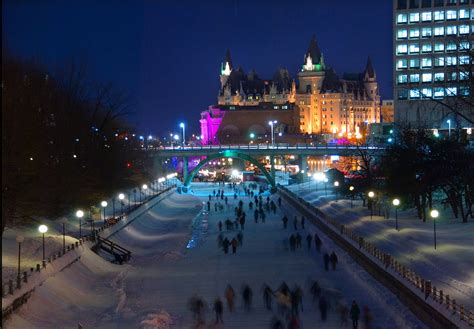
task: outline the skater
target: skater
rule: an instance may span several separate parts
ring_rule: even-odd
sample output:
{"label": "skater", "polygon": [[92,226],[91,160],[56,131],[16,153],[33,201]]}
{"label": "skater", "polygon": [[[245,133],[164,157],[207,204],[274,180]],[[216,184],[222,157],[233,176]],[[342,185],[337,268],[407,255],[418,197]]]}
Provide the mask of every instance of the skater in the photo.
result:
{"label": "skater", "polygon": [[296,241],[296,237],[292,234],[289,239],[290,249],[293,251],[295,251]]}
{"label": "skater", "polygon": [[253,203],[251,200],[249,203],[249,209],[252,210],[253,208]]}
{"label": "skater", "polygon": [[207,203],[207,209],[209,213],[210,211],[211,204],[209,200]]}
{"label": "skater", "polygon": [[194,319],[198,325],[200,325],[204,323],[204,314],[206,306],[204,301],[199,297],[195,295],[195,296],[191,297],[188,303],[188,306],[192,313],[193,313]]}
{"label": "skater", "polygon": [[372,315],[367,305],[366,305],[363,307],[362,318],[364,324],[364,328],[366,329],[370,329],[372,319]]}
{"label": "skater", "polygon": [[221,221],[219,221],[218,226],[220,233],[222,230],[222,225],[223,225]]}
{"label": "skater", "polygon": [[278,197],[278,206],[281,207],[282,202],[281,197]]}
{"label": "skater", "polygon": [[256,208],[254,212],[254,217],[255,223],[258,223],[259,212]]}
{"label": "skater", "polygon": [[321,249],[322,242],[318,235],[315,233],[314,237],[315,245],[317,251],[320,252],[320,247]]}
{"label": "skater", "polygon": [[343,328],[347,328],[348,324],[349,312],[349,310],[345,301],[343,300],[339,302],[337,310],[340,316],[340,327]]}
{"label": "skater", "polygon": [[353,329],[357,329],[358,327],[358,322],[360,314],[360,310],[355,300],[352,303],[352,305],[350,311],[350,316],[352,320],[353,328]]}
{"label": "skater", "polygon": [[328,304],[324,295],[320,297],[319,302],[319,308],[321,316],[321,319],[324,323],[326,320],[327,316]]}
{"label": "skater", "polygon": [[282,220],[284,229],[288,229],[287,228],[288,219],[286,215],[282,218]]}
{"label": "skater", "polygon": [[306,238],[307,242],[307,247],[309,251],[311,248],[312,236],[311,234],[308,234]]}
{"label": "skater", "polygon": [[214,310],[216,314],[216,323],[220,322],[223,323],[222,312],[223,314],[223,304],[220,298],[217,298],[214,303]]}
{"label": "skater", "polygon": [[245,220],[245,216],[241,216],[240,219],[240,221],[241,229],[244,230]]}
{"label": "skater", "polygon": [[336,268],[336,264],[338,263],[338,259],[337,256],[334,251],[333,251],[330,256],[330,261],[332,265],[332,269],[335,270]]}
{"label": "skater", "polygon": [[217,202],[214,204],[214,208],[217,213],[218,206],[218,203]]}
{"label": "skater", "polygon": [[294,229],[297,230],[298,230],[298,226],[297,225],[298,223],[297,216],[294,217],[294,223],[293,221],[294,225]]}
{"label": "skater", "polygon": [[232,252],[234,254],[236,253],[237,245],[238,247],[238,242],[236,238],[235,237],[231,240]]}
{"label": "skater", "polygon": [[212,197],[210,193],[208,197],[209,201],[211,201]]}
{"label": "skater", "polygon": [[234,308],[234,301],[235,293],[231,285],[229,284],[228,284],[225,291],[225,297],[227,301],[227,304],[230,312],[233,312]]}
{"label": "skater", "polygon": [[305,218],[306,217],[302,216],[301,225],[302,225],[302,229],[305,229]]}
{"label": "skater", "polygon": [[227,237],[225,237],[222,244],[223,245],[223,249],[226,255],[228,253],[229,249],[230,242],[229,241]]}
{"label": "skater", "polygon": [[295,297],[296,295],[300,308],[301,306],[301,311],[304,311],[303,306],[303,292],[301,288],[297,285],[295,287],[294,293],[295,291]]}
{"label": "skater", "polygon": [[301,248],[302,244],[302,238],[300,234],[298,233],[297,232],[295,237],[296,241],[296,248]]}
{"label": "skater", "polygon": [[225,199],[225,203],[227,206],[228,202],[228,198],[226,195]]}
{"label": "skater", "polygon": [[234,200],[238,199],[237,198],[237,194],[235,192],[234,194]]}
{"label": "skater", "polygon": [[313,303],[316,299],[320,300],[319,299],[321,293],[321,289],[319,284],[317,280],[315,280],[312,285],[310,289],[311,294],[313,297]]}
{"label": "skater", "polygon": [[251,288],[247,285],[246,284],[243,288],[242,293],[244,304],[244,308],[248,311],[250,311],[252,299],[252,292]]}
{"label": "skater", "polygon": [[263,294],[264,304],[267,310],[271,310],[272,308],[272,300],[273,292],[271,288],[268,285],[264,284],[263,287]]}
{"label": "skater", "polygon": [[324,261],[324,266],[326,271],[330,270],[329,269],[329,258],[330,258],[328,254],[326,252],[323,257]]}
{"label": "skater", "polygon": [[244,245],[243,244],[243,234],[241,231],[237,234],[237,238],[240,246]]}
{"label": "skater", "polygon": [[296,291],[292,291],[290,297],[291,295],[291,312],[292,316],[298,316],[299,306],[299,298],[296,293]]}
{"label": "skater", "polygon": [[266,216],[264,212],[262,211],[260,215],[262,219],[262,223],[265,223]]}

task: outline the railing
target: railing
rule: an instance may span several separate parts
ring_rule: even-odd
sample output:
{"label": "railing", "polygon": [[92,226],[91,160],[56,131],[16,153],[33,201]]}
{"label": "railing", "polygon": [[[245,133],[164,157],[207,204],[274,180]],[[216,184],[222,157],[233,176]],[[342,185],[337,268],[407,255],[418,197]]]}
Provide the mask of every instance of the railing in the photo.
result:
{"label": "railing", "polygon": [[171,146],[158,149],[156,151],[176,151],[199,150],[227,150],[231,149],[252,150],[332,150],[336,149],[341,150],[384,150],[387,148],[382,146],[364,145],[365,146],[349,145],[326,144],[322,145],[302,144],[289,145],[287,144],[277,144],[273,145],[269,144],[230,144],[226,145],[211,145],[189,146]]}
{"label": "railing", "polygon": [[131,255],[131,251],[105,238],[103,238],[99,236],[97,236],[98,247],[101,248],[106,251],[113,255],[115,255],[114,251],[115,252],[119,253],[121,257],[121,260],[126,261],[130,260]]}
{"label": "railing", "polygon": [[390,268],[399,275],[399,281],[407,286],[411,286],[425,294],[425,301],[429,298],[443,306],[445,314],[452,316],[456,315],[460,320],[470,326],[474,326],[474,310],[466,310],[463,304],[458,304],[455,299],[452,299],[441,290],[438,290],[430,281],[422,277],[412,270],[404,265],[387,253],[385,253],[372,244],[365,241],[363,237],[356,234],[352,230],[347,228],[336,220],[328,216],[322,212],[316,207],[292,192],[283,186],[278,187],[294,199],[298,199],[309,211],[313,213],[321,220],[327,224],[335,233],[348,239],[362,250],[374,257],[380,267],[387,269]]}

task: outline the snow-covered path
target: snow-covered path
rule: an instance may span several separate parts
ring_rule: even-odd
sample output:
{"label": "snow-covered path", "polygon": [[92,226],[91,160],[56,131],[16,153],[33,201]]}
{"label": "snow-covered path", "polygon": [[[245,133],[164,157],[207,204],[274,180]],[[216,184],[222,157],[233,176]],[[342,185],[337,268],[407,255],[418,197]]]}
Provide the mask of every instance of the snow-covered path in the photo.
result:
{"label": "snow-covered path", "polygon": [[[276,289],[283,280],[292,288],[296,283],[304,289],[304,310],[301,314],[302,328],[312,328],[322,326],[318,310],[309,298],[308,283],[310,279],[317,279],[323,288],[323,292],[332,303],[325,328],[339,328],[340,321],[335,311],[335,301],[343,299],[348,303],[356,298],[361,308],[368,304],[374,319],[372,328],[421,328],[425,327],[393,295],[381,286],[347,256],[323,236],[319,234],[323,241],[323,252],[335,251],[339,258],[339,265],[336,271],[325,272],[322,262],[322,253],[306,249],[305,235],[316,232],[312,227],[298,230],[303,237],[303,248],[294,252],[286,250],[284,242],[293,231],[292,219],[296,211],[284,205],[276,214],[267,214],[266,223],[253,222],[253,214],[248,209],[248,198],[241,196],[247,216],[243,241],[236,254],[225,254],[217,246],[217,222],[227,218],[234,219],[234,207],[238,201],[233,199],[233,192],[226,187],[225,191],[232,205],[229,210],[215,212],[213,206],[209,214],[201,212],[203,201],[207,201],[207,194],[217,187],[202,185],[194,186],[196,196],[174,194],[111,238],[132,251],[132,259],[129,265],[121,266],[107,264],[92,254],[58,275],[54,280],[61,283],[62,290],[52,295],[54,284],[48,283],[38,289],[25,307],[7,323],[7,328],[26,328],[25,323],[35,327],[54,328],[76,327],[79,322],[86,328],[168,328],[163,324],[173,322],[172,328],[193,328],[192,316],[187,308],[188,299],[196,293],[208,302],[207,324],[213,329],[212,303],[217,296],[223,298],[225,286],[230,283],[237,292],[237,307],[235,313],[224,312],[224,328],[268,328],[274,314],[263,307],[261,287],[264,282]],[[239,289],[244,282],[248,283],[254,293],[253,308],[249,313],[243,310]],[[202,226],[195,227],[194,232],[201,230],[195,248],[185,249],[191,234],[190,224],[193,219]],[[290,218],[289,228],[284,230],[281,223],[282,211]],[[81,284],[75,284],[74,294],[67,292],[67,284],[82,279]],[[232,239],[238,232],[224,230],[224,235]],[[84,263],[91,265],[90,260],[97,263],[96,269],[87,268]],[[41,306],[48,301],[48,310]]]}

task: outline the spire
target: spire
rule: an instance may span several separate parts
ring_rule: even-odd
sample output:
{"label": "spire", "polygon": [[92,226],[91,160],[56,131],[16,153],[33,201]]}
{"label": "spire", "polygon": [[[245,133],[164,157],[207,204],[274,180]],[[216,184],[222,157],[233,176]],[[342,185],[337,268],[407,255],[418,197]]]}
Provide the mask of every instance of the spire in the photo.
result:
{"label": "spire", "polygon": [[318,45],[316,40],[316,36],[313,34],[309,44],[308,49],[305,55],[305,63],[308,56],[308,55],[311,57],[313,64],[319,64],[321,59],[321,52]]}
{"label": "spire", "polygon": [[228,49],[226,50],[225,61],[227,63],[229,63],[229,67],[232,69],[233,68],[232,61],[230,53],[230,50]]}
{"label": "spire", "polygon": [[221,75],[224,75],[229,76],[233,68],[232,61],[229,49],[227,49],[224,61],[225,62],[221,63]]}
{"label": "spire", "polygon": [[365,79],[372,78],[376,78],[375,70],[374,70],[370,56],[369,56],[367,60],[366,69],[365,67],[364,76],[367,78]]}

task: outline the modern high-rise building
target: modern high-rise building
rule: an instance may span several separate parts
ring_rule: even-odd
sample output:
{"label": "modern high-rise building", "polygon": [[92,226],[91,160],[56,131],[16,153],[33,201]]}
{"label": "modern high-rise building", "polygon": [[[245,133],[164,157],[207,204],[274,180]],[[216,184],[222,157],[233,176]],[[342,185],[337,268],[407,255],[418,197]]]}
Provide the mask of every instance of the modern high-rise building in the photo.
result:
{"label": "modern high-rise building", "polygon": [[422,126],[432,128],[445,128],[449,122],[456,122],[461,129],[467,124],[465,119],[453,112],[457,111],[466,117],[474,119],[473,87],[474,17],[474,0],[393,0],[393,64],[395,121],[399,123],[407,123],[413,126]]}
{"label": "modern high-rise building", "polygon": [[[247,73],[240,67],[235,67],[228,50],[221,66],[220,75],[221,84],[216,105],[201,113],[201,133],[203,137],[203,143],[212,143],[236,141],[249,142],[250,136],[260,135],[266,137],[270,135],[272,130],[283,135],[326,135],[334,137],[361,138],[367,131],[367,124],[380,122],[380,98],[375,70],[369,57],[364,70],[358,73],[344,74],[339,78],[334,69],[328,66],[314,36],[313,36],[297,74],[297,80],[293,79],[287,69],[279,68],[271,79],[263,79],[253,70]],[[274,125],[269,126],[268,121],[277,121]]]}

